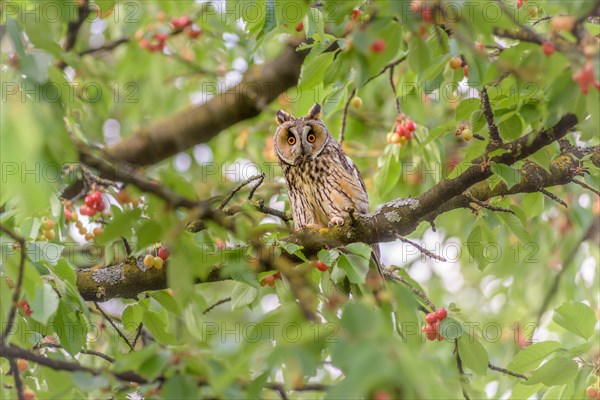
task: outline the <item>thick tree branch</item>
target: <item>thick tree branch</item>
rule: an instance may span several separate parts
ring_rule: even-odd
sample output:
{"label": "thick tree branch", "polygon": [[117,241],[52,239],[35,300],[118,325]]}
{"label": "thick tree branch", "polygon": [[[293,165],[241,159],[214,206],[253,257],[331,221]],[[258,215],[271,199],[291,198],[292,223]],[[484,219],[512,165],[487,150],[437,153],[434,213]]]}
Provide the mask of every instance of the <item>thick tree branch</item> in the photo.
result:
{"label": "thick tree branch", "polygon": [[232,88],[217,94],[205,103],[180,112],[156,124],[142,129],[129,138],[124,140],[108,150],[110,157],[137,165],[153,164],[199,143],[207,142],[221,131],[240,121],[257,116],[274,100],[283,92],[297,83],[301,66],[308,51],[296,51],[297,42],[288,44],[281,55],[268,64],[253,67],[245,73],[242,82]]}
{"label": "thick tree branch", "polygon": [[[304,246],[304,254],[315,255],[321,248],[341,246],[353,242],[364,242],[369,244],[397,240],[398,236],[409,235],[422,221],[433,221],[438,215],[459,208],[468,208],[474,199],[483,202],[495,197],[523,193],[537,192],[543,188],[568,184],[577,173],[580,162],[577,155],[564,154],[551,161],[548,171],[533,162],[526,162],[519,170],[520,182],[509,188],[503,181],[492,189],[487,180],[492,174],[489,166],[481,167],[482,159],[475,160],[474,164],[456,178],[440,182],[427,192],[416,198],[397,199],[387,203],[374,213],[367,215],[354,215],[355,223],[333,228],[325,232],[304,230],[291,235],[285,240]],[[115,297],[133,298],[142,291],[163,289],[167,287],[165,270],[145,269],[141,258],[128,260],[120,264],[100,269],[81,269],[77,271],[77,285],[84,299],[102,301]],[[576,123],[575,116],[567,115],[554,127],[538,133],[534,133],[505,145],[508,152],[492,158],[491,162],[511,164],[524,159],[548,144],[563,137]],[[301,293],[308,293],[298,275],[285,266],[276,265],[270,257],[263,264],[265,268],[280,270],[289,278],[293,276],[295,289]],[[221,274],[219,266],[215,266],[203,282],[227,280],[231,277]],[[586,153],[592,152],[591,160],[600,166],[600,145],[589,149]]]}

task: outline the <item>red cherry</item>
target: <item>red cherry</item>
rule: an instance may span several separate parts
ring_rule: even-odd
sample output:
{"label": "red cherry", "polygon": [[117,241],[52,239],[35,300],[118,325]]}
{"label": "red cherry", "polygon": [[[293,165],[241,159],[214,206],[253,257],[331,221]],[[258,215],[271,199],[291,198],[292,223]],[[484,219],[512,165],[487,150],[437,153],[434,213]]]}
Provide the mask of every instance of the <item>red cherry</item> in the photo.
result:
{"label": "red cherry", "polygon": [[164,247],[161,247],[158,249],[157,256],[164,260],[166,260],[168,259],[170,254],[169,250]]}
{"label": "red cherry", "polygon": [[146,39],[141,39],[139,42],[139,44],[140,48],[144,49],[148,49],[150,46],[150,44],[148,40]]}
{"label": "red cherry", "polygon": [[261,285],[264,286],[265,284],[271,286],[269,287],[273,287],[275,284],[275,279],[274,275],[267,275],[263,280],[264,284]]}
{"label": "red cherry", "polygon": [[169,34],[162,32],[156,32],[153,37],[159,41],[161,43],[163,43],[168,39],[169,35]]}
{"label": "red cherry", "polygon": [[389,392],[383,390],[379,390],[375,392],[374,392],[371,398],[374,400],[392,400],[392,397]]}
{"label": "red cherry", "polygon": [[66,221],[70,221],[72,217],[72,213],[68,208],[64,208],[65,220]]}
{"label": "red cherry", "polygon": [[428,325],[432,325],[437,321],[437,317],[435,313],[428,313],[425,318],[425,322],[426,321]]}
{"label": "red cherry", "polygon": [[105,207],[105,203],[101,201],[95,205],[95,210],[99,212],[100,212],[104,211]]}
{"label": "red cherry", "polygon": [[327,265],[320,260],[318,260],[316,264],[316,268],[321,271],[323,272],[328,270],[328,269]]}
{"label": "red cherry", "polygon": [[588,386],[586,390],[586,395],[587,395],[589,399],[595,399],[597,398],[599,393],[597,389],[596,388],[592,386]]}
{"label": "red cherry", "polygon": [[397,125],[396,129],[396,133],[401,137],[406,137],[408,132],[407,128],[404,126],[405,125],[401,123]]}
{"label": "red cherry", "polygon": [[591,61],[588,61],[581,70],[580,70],[573,75],[573,80],[575,80],[583,93],[586,94],[589,92],[589,86],[592,85],[598,89],[600,87],[595,80],[594,76],[593,65]]}
{"label": "red cherry", "polygon": [[435,340],[437,336],[437,332],[433,330],[433,327],[431,327],[429,324],[428,326],[432,328],[432,329],[431,330],[427,329],[425,331],[425,335],[427,339],[431,341]]}
{"label": "red cherry", "polygon": [[444,339],[442,335],[438,332],[436,336],[436,339],[439,341],[443,341],[443,339]]}
{"label": "red cherry", "polygon": [[282,276],[280,272],[278,272],[273,275],[275,279],[277,279],[282,280]]}
{"label": "red cherry", "polygon": [[377,39],[371,44],[370,48],[372,52],[377,53],[382,53],[384,50],[385,52],[386,45],[385,41],[382,39]]}
{"label": "red cherry", "polygon": [[551,56],[555,51],[555,47],[553,43],[549,42],[544,42],[542,45],[542,49],[543,53],[547,56]]}
{"label": "red cherry", "polygon": [[433,13],[432,9],[425,7],[422,11],[422,20],[427,23],[431,23],[433,19]]}
{"label": "red cherry", "polygon": [[354,9],[351,14],[351,19],[354,21],[358,20],[361,14],[363,14],[363,11],[359,9]]}
{"label": "red cherry", "polygon": [[199,27],[195,26],[191,26],[190,28],[186,30],[186,35],[191,39],[196,39],[201,36],[202,31],[201,30]]}
{"label": "red cherry", "polygon": [[171,23],[173,26],[175,30],[180,30],[184,28],[192,23],[191,19],[187,16],[182,16],[180,17],[174,17],[171,19]]}
{"label": "red cherry", "polygon": [[463,68],[464,76],[467,77],[468,77],[468,65],[465,65]]}
{"label": "red cherry", "polygon": [[86,195],[84,201],[85,205],[89,207],[94,207],[94,204],[95,202],[92,196],[90,195]]}
{"label": "red cherry", "polygon": [[484,44],[480,42],[476,42],[475,47],[478,52],[483,53],[485,52],[485,48]]}
{"label": "red cherry", "polygon": [[517,0],[516,2],[517,8],[521,8],[523,5],[525,1],[526,0]]}
{"label": "red cherry", "polygon": [[416,124],[412,120],[408,120],[405,125],[409,132],[414,132],[416,128]]}
{"label": "red cherry", "polygon": [[299,21],[297,25],[296,26],[295,31],[298,32],[302,32],[304,30],[304,26],[303,21]]}
{"label": "red cherry", "polygon": [[441,321],[446,318],[447,314],[447,311],[443,308],[439,308],[436,312],[436,314],[435,314],[438,320]]}
{"label": "red cherry", "polygon": [[27,300],[20,300],[17,306],[22,309],[26,317],[30,317],[32,314],[33,313],[30,308],[29,304]]}

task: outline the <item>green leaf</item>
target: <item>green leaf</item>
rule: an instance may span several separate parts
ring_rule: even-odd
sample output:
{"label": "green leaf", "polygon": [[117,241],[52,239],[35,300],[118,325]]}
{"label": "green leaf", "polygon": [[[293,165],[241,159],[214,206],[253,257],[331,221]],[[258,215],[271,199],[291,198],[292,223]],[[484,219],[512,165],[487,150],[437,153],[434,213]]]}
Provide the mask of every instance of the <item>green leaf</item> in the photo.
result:
{"label": "green leaf", "polygon": [[523,198],[521,205],[522,209],[526,212],[527,216],[531,217],[535,217],[541,214],[544,209],[544,194],[537,192],[527,193],[523,196]]}
{"label": "green leaf", "polygon": [[31,317],[43,324],[47,324],[50,319],[58,309],[59,303],[59,299],[57,294],[51,286],[47,283],[37,286],[35,297],[30,301],[30,306],[33,313]]}
{"label": "green leaf", "polygon": [[130,210],[126,209],[122,211],[117,208],[119,207],[112,207],[113,216],[110,223],[105,226],[104,229],[103,234],[98,237],[95,241],[100,245],[104,245],[109,243],[109,242],[122,236],[129,237],[130,235],[131,229],[135,221],[139,220],[141,213],[141,209],[137,208]]}
{"label": "green leaf", "polygon": [[303,64],[300,75],[299,83],[298,85],[299,89],[309,89],[317,87],[320,82],[322,82],[326,69],[323,67],[331,64],[335,55],[335,52],[326,52],[321,54],[320,54],[307,63]]}
{"label": "green leaf", "polygon": [[429,49],[426,43],[421,36],[415,36],[410,45],[408,55],[408,62],[412,70],[418,73],[427,69],[430,65],[431,61],[431,57]]}
{"label": "green leaf", "polygon": [[545,341],[530,345],[518,353],[514,357],[507,367],[508,370],[518,373],[523,373],[531,370],[535,368],[548,356],[560,348],[560,343],[555,341]]}
{"label": "green leaf", "polygon": [[133,304],[126,307],[123,312],[121,318],[123,325],[126,330],[130,332],[134,332],[142,321],[143,315],[143,310],[141,306],[137,304]]}
{"label": "green leaf", "polygon": [[553,317],[554,322],[568,331],[577,335],[586,340],[590,338],[594,332],[594,328],[597,321],[594,311],[590,307],[583,303],[577,302],[570,302],[562,305],[555,310]]}
{"label": "green leaf", "polygon": [[547,386],[553,386],[566,384],[573,380],[576,376],[579,370],[577,363],[567,358],[557,358],[550,360],[535,371],[533,373],[528,379],[526,383],[530,385],[541,383]]}
{"label": "green leaf", "polygon": [[232,301],[231,299],[232,310],[234,310],[242,308],[253,303],[256,299],[258,297],[259,291],[254,287],[244,283],[238,282],[234,287],[231,294]]}
{"label": "green leaf", "polygon": [[485,116],[482,110],[478,109],[474,111],[473,111],[470,117],[470,122],[471,128],[474,133],[478,132],[485,126],[486,122]]}
{"label": "green leaf", "polygon": [[181,310],[176,300],[165,290],[160,290],[156,291],[152,291],[148,294],[157,301],[162,306],[168,311],[176,315],[181,315]]}
{"label": "green leaf", "polygon": [[425,140],[420,146],[421,149],[428,144],[435,140],[444,135],[452,132],[456,130],[456,122],[447,122],[431,130]]}
{"label": "green leaf", "polygon": [[55,329],[62,347],[69,353],[74,356],[82,350],[86,342],[87,330],[87,323],[79,313],[76,313],[69,309],[66,303],[60,302],[54,319]]}
{"label": "green leaf", "polygon": [[50,266],[54,266],[60,260],[64,246],[49,242],[32,242],[28,245],[30,246],[27,253],[31,261],[35,262],[39,262],[42,260],[46,261]]}
{"label": "green leaf", "polygon": [[340,254],[338,250],[333,249],[329,250],[328,250],[323,249],[318,252],[317,256],[319,260],[326,264],[327,266],[332,267],[335,263],[339,257]]}
{"label": "green leaf", "polygon": [[114,365],[114,370],[117,372],[122,372],[133,371],[141,375],[148,380],[153,380],[157,378],[168,365],[171,358],[169,352],[161,348],[156,342],[146,347],[124,355],[117,360]]}
{"label": "green leaf", "polygon": [[341,254],[339,259],[337,265],[346,275],[351,283],[360,284],[365,282],[366,276],[368,272],[369,266],[369,259],[353,254]]}
{"label": "green leaf", "polygon": [[445,319],[441,321],[439,327],[439,331],[443,338],[451,340],[456,339],[462,336],[463,331],[462,326],[458,321],[450,317],[446,317]]}
{"label": "green leaf", "polygon": [[568,382],[570,383],[560,386],[554,386],[549,389],[543,396],[542,400],[554,400],[571,399],[573,398],[574,388],[573,382]]}
{"label": "green leaf", "polygon": [[167,326],[166,324],[157,313],[149,310],[144,310],[142,322],[143,322],[145,328],[147,328],[155,339],[162,344],[169,344],[173,345],[176,344],[176,339],[171,333],[167,332]]}
{"label": "green leaf", "polygon": [[519,218],[515,215],[509,213],[503,212],[499,212],[497,215],[500,217],[513,233],[518,237],[521,242],[526,243],[531,243],[532,241],[531,237],[529,233]]}
{"label": "green leaf", "polygon": [[138,239],[137,247],[141,249],[157,242],[161,240],[162,234],[162,226],[157,222],[153,220],[144,220],[136,230],[136,234]]}
{"label": "green leaf", "polygon": [[483,346],[475,337],[467,335],[462,335],[458,340],[458,349],[463,365],[481,375],[486,375],[489,361],[488,353]]}
{"label": "green leaf", "polygon": [[509,189],[516,184],[520,182],[521,177],[518,170],[516,170],[509,166],[504,164],[497,163],[493,163],[491,167],[492,172],[496,175],[500,177],[506,184],[508,189]]}
{"label": "green leaf", "polygon": [[455,112],[456,116],[455,118],[457,121],[464,120],[469,120],[471,115],[477,110],[479,110],[481,106],[480,100],[473,98],[467,98],[469,99],[462,100],[457,107]]}
{"label": "green leaf", "polygon": [[364,258],[366,259],[370,259],[372,251],[372,250],[371,246],[364,243],[360,243],[358,242],[356,243],[352,243],[345,246],[345,249],[354,254]]}
{"label": "green leaf", "polygon": [[278,245],[288,253],[292,255],[295,255],[304,261],[307,261],[307,259],[302,252],[303,246],[297,245],[293,243],[287,242],[280,242]]}
{"label": "green leaf", "polygon": [[532,395],[542,389],[543,385],[541,384],[532,385],[528,385],[519,383],[514,386],[512,390],[510,399],[515,400],[525,400],[529,399]]}
{"label": "green leaf", "polygon": [[522,135],[523,131],[523,125],[520,116],[516,113],[510,113],[510,117],[504,118],[506,115],[501,118],[498,123],[498,127],[500,134],[503,139],[513,140],[518,138]]}

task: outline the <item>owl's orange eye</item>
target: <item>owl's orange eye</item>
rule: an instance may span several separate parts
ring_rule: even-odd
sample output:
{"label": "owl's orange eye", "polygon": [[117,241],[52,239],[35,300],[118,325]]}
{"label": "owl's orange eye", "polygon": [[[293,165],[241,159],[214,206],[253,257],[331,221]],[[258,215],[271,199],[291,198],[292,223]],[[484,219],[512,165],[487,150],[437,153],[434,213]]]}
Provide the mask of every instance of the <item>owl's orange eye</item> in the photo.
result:
{"label": "owl's orange eye", "polygon": [[290,145],[294,145],[296,142],[296,138],[293,136],[289,136],[287,139],[288,144]]}
{"label": "owl's orange eye", "polygon": [[316,135],[314,133],[310,133],[307,137],[308,142],[310,143],[314,143],[316,140]]}

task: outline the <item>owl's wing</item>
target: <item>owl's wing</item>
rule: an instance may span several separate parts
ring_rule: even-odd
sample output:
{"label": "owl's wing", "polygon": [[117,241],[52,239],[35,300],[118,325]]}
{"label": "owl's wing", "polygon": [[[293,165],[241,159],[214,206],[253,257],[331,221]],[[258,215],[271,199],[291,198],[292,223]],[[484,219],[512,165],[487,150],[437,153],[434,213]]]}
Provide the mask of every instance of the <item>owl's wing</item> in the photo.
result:
{"label": "owl's wing", "polygon": [[355,190],[353,190],[353,194],[354,204],[357,211],[361,213],[369,213],[369,201],[366,187],[363,179],[360,173],[355,165],[351,159],[346,154],[341,162],[346,165],[344,165],[344,169],[349,172],[350,176],[348,177],[353,181]]}

